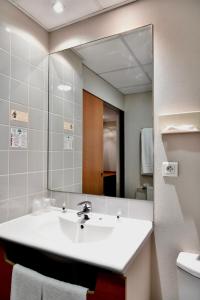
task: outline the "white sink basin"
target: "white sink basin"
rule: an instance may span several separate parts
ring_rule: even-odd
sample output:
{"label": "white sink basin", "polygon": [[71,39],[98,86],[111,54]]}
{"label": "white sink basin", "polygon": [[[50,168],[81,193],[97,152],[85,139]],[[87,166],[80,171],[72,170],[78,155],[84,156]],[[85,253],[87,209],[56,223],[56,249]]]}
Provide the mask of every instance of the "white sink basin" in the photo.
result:
{"label": "white sink basin", "polygon": [[[66,257],[75,259],[119,272],[124,274],[128,267],[152,231],[152,222],[148,221],[125,218],[121,218],[117,220],[116,216],[103,215],[92,213],[89,220],[82,224],[81,223],[76,211],[70,210],[64,213],[57,209],[52,209],[51,211],[42,213],[38,215],[28,215],[0,224],[0,239],[4,239],[22,244],[28,246]],[[85,227],[81,228],[81,224]]]}
{"label": "white sink basin", "polygon": [[77,216],[73,213],[69,213],[67,214],[59,217],[60,228],[63,234],[74,243],[88,243],[101,241],[106,239],[110,237],[111,233],[112,234],[115,227],[115,224],[109,224],[102,218],[98,219],[91,215],[91,219],[86,221],[87,222],[82,223],[82,218],[81,218]]}

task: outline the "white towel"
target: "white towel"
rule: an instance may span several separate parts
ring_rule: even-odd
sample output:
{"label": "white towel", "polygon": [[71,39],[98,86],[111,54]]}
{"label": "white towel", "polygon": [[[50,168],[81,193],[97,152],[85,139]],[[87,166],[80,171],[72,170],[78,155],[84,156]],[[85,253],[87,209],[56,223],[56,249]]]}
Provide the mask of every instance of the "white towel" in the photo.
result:
{"label": "white towel", "polygon": [[87,290],[86,288],[59,281],[51,278],[45,277],[45,279],[43,283],[43,300],[86,300],[87,294]]}
{"label": "white towel", "polygon": [[141,174],[144,175],[149,175],[153,174],[153,129],[151,128],[143,128],[141,132]]}
{"label": "white towel", "polygon": [[12,277],[11,294],[11,300],[41,300],[42,298],[42,288],[43,276],[36,272],[19,265],[16,264],[13,269]]}

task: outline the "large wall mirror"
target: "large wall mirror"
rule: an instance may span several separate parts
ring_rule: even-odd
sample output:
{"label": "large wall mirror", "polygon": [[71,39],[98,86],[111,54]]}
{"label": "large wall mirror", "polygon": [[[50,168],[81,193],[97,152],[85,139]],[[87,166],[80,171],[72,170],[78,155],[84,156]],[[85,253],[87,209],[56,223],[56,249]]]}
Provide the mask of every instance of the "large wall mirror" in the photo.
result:
{"label": "large wall mirror", "polygon": [[48,168],[48,188],[55,191],[80,193],[148,200],[153,200],[153,107],[152,84],[153,76],[152,25],[144,27],[85,44],[50,55],[49,62],[49,145]]}

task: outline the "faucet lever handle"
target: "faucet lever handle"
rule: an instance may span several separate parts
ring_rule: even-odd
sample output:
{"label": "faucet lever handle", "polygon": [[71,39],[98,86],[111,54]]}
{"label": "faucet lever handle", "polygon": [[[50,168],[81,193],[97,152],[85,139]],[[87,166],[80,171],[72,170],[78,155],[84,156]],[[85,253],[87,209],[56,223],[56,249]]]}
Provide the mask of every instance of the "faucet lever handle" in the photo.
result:
{"label": "faucet lever handle", "polygon": [[79,206],[83,205],[90,206],[91,208],[92,204],[90,201],[83,201],[77,204]]}
{"label": "faucet lever handle", "polygon": [[79,206],[83,206],[83,211],[84,211],[88,212],[92,210],[92,203],[89,201],[83,201],[77,204]]}

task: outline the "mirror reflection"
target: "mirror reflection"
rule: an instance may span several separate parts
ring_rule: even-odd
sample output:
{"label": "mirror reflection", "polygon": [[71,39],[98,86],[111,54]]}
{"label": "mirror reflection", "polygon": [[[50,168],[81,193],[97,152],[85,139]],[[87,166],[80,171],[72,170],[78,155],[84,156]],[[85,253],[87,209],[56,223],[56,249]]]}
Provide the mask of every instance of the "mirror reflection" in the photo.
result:
{"label": "mirror reflection", "polygon": [[152,25],[144,27],[59,52],[50,55],[49,68],[49,148],[48,171],[48,186],[50,190],[81,193],[148,200],[153,200],[153,105],[152,90],[153,68],[152,41]]}

